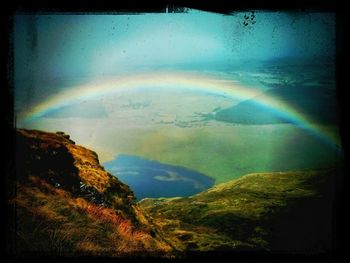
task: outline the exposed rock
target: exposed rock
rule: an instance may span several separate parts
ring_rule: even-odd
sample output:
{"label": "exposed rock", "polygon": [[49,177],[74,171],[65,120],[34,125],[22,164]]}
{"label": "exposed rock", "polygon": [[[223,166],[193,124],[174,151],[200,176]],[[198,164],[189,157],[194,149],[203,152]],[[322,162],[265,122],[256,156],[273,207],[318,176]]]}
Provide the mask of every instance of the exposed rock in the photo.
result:
{"label": "exposed rock", "polygon": [[59,135],[68,140],[73,144],[75,144],[75,142],[74,141],[70,139],[70,135],[66,134],[65,133],[61,131],[57,131],[56,134]]}
{"label": "exposed rock", "polygon": [[[66,137],[63,132],[49,133],[38,131],[30,131],[23,129],[18,129],[17,134],[17,147],[16,152],[17,162],[25,165],[18,165],[17,174],[17,178],[24,180],[31,175],[35,175],[40,176],[49,183],[56,187],[59,187],[69,191],[74,195],[83,197],[94,203],[108,203],[113,206],[112,199],[116,196],[122,198],[124,207],[129,207],[133,202],[135,198],[129,187],[121,182],[104,170],[104,169],[99,163],[98,157],[96,153],[81,146],[73,144],[68,135]],[[132,196],[131,201],[123,197]]]}

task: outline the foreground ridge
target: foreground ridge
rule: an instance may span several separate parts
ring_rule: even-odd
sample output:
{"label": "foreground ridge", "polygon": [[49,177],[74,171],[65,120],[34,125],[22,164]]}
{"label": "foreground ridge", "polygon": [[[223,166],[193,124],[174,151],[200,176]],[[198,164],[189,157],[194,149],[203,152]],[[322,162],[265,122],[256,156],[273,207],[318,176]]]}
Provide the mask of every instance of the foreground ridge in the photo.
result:
{"label": "foreground ridge", "polygon": [[16,134],[16,196],[10,201],[16,213],[16,220],[12,230],[12,235],[15,239],[14,253],[21,255],[33,254],[52,255],[91,255],[129,257],[142,256],[173,257],[174,250],[162,237],[135,202],[135,197],[129,187],[104,170],[100,164],[96,153],[76,144],[63,132],[51,133],[33,130],[17,129]]}

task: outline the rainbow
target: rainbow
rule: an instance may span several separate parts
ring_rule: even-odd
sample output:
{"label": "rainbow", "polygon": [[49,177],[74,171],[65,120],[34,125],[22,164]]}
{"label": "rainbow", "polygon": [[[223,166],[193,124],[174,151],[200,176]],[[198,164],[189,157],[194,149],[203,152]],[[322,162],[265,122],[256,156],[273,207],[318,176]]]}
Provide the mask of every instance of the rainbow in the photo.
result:
{"label": "rainbow", "polygon": [[196,90],[225,96],[240,100],[252,99],[258,104],[274,111],[278,115],[315,136],[323,142],[336,149],[339,150],[339,141],[336,136],[311,120],[286,103],[270,96],[264,96],[259,89],[244,87],[238,83],[231,80],[226,80],[215,78],[211,76],[195,73],[180,73],[158,72],[151,74],[141,74],[130,76],[115,77],[107,80],[97,80],[81,85],[70,87],[59,93],[48,98],[44,101],[36,105],[28,111],[18,116],[18,121],[23,122],[29,122],[34,121],[51,111],[56,110],[64,106],[68,106],[80,101],[92,99],[115,93],[132,89],[158,87],[166,89],[173,89],[184,88],[192,90]]}

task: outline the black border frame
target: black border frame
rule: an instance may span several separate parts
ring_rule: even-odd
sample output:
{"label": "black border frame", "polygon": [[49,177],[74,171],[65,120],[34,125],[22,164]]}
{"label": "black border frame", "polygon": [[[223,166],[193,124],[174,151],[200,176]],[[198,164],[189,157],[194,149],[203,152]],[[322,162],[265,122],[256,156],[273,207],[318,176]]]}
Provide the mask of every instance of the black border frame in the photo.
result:
{"label": "black border frame", "polygon": [[[6,256],[12,259],[26,259],[14,254],[12,240],[7,229],[12,224],[15,217],[8,205],[8,201],[15,191],[13,176],[15,172],[15,139],[14,135],[15,121],[13,112],[14,102],[13,57],[13,49],[12,26],[13,16],[17,13],[43,13],[48,12],[58,13],[62,12],[75,13],[112,13],[119,12],[128,13],[165,12],[166,8],[177,11],[177,7],[184,7],[224,14],[229,14],[237,11],[261,9],[275,11],[306,11],[335,12],[336,16],[337,34],[336,46],[337,50],[336,61],[337,92],[339,109],[341,134],[344,153],[344,170],[337,180],[337,194],[335,202],[335,238],[332,251],[320,254],[307,255],[286,253],[247,252],[231,252],[197,253],[189,254],[188,260],[214,260],[218,259],[239,260],[271,260],[292,262],[297,261],[328,260],[333,261],[344,260],[346,246],[344,241],[346,237],[344,229],[346,228],[345,197],[346,171],[350,168],[346,160],[348,148],[348,140],[347,136],[349,133],[345,119],[347,99],[346,83],[344,79],[345,73],[346,48],[348,44],[345,33],[348,20],[346,1],[336,0],[282,0],[237,0],[215,1],[193,0],[189,1],[181,0],[144,1],[126,0],[122,1],[114,0],[100,0],[96,1],[78,0],[63,1],[55,0],[12,0],[5,4],[1,11],[2,48],[3,54],[2,61],[3,84],[1,88],[1,99],[2,133],[4,144],[2,159],[6,162],[2,165],[2,184],[5,188],[2,192],[2,202],[5,213],[4,235],[5,239],[2,245]],[[106,258],[91,258],[95,260],[106,260]],[[87,260],[92,259],[84,257],[79,259]],[[112,258],[108,260],[121,260]],[[152,259],[157,261],[165,259]]]}

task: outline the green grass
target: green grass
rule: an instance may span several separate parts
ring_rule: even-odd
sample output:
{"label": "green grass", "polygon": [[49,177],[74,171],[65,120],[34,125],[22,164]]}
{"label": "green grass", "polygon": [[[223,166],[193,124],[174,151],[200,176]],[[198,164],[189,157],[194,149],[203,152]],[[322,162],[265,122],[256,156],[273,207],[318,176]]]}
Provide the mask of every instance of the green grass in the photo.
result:
{"label": "green grass", "polygon": [[[235,249],[295,250],[322,249],[330,246],[331,239],[330,235],[331,227],[331,206],[333,186],[334,171],[322,171],[316,172],[263,173],[247,175],[239,179],[218,185],[206,191],[187,198],[164,199],[145,199],[140,202],[141,207],[151,215],[170,239],[182,241],[188,249],[202,250]],[[303,242],[308,239],[308,243]]]}

